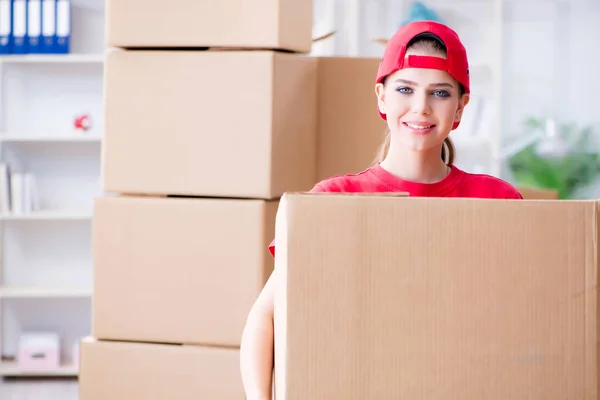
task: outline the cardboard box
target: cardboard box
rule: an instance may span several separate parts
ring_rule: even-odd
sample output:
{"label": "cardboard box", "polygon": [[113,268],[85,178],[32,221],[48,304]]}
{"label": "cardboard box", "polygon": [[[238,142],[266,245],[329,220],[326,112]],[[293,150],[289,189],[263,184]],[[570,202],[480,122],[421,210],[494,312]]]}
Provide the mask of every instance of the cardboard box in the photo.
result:
{"label": "cardboard box", "polygon": [[543,200],[541,199],[550,200],[559,200],[559,195],[558,191],[554,190],[545,189],[541,189],[529,187],[520,186],[516,188],[522,195],[526,199],[536,199]]}
{"label": "cardboard box", "polygon": [[384,141],[387,125],[378,114],[377,101],[375,93],[375,81],[380,59],[367,57],[318,57],[318,123],[317,146],[317,181],[336,175],[361,172],[373,165],[379,149]]}
{"label": "cardboard box", "polygon": [[576,201],[454,199],[332,194],[295,194],[283,196],[277,216],[275,269],[279,280],[275,303],[275,372],[277,400],[316,399],[511,399],[598,399],[598,285],[600,201]]}
{"label": "cardboard box", "polygon": [[239,346],[247,315],[273,269],[273,260],[266,248],[274,236],[274,222],[278,201],[214,199],[102,197],[95,200],[93,231],[94,265],[94,290],[92,336],[101,339],[209,345]]}
{"label": "cardboard box", "polygon": [[245,398],[239,370],[239,351],[235,349],[172,345],[117,342],[104,342],[86,338],[81,345],[81,367],[79,375],[79,400],[164,400],[168,399],[187,400],[209,399],[230,400],[240,400]]}
{"label": "cardboard box", "polygon": [[108,0],[106,9],[107,31],[107,44],[114,47],[135,48],[197,48],[202,47],[257,48],[285,50],[306,53],[310,52],[312,45],[313,1],[283,0],[255,0],[251,2],[244,0],[221,0],[217,1],[189,0],[171,0],[167,3],[160,0]]}
{"label": "cardboard box", "polygon": [[171,51],[114,51],[108,51],[105,68],[105,136],[103,140],[103,188],[105,192],[273,199],[285,192],[309,190],[315,184],[316,154],[316,59],[307,56],[266,51],[199,51],[193,52]]}

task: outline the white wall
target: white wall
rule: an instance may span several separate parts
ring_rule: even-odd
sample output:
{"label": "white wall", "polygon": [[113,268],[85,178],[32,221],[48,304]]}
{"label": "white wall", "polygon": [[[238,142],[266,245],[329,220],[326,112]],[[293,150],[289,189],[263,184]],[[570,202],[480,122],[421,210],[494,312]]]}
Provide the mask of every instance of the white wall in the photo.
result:
{"label": "white wall", "polygon": [[556,95],[561,97],[560,106],[566,117],[589,124],[594,124],[600,137],[600,46],[598,42],[600,35],[600,0],[590,1],[572,7],[567,24],[568,39],[565,45],[563,56],[565,67],[557,78],[557,88],[563,89]]}
{"label": "white wall", "polygon": [[600,81],[595,76],[600,69],[600,48],[597,44],[597,40],[600,36],[600,1],[585,0],[557,1],[529,1],[510,4],[506,17],[505,36],[506,66],[504,80],[506,135],[517,133],[523,118],[536,115],[549,115],[565,121],[570,120],[583,124],[594,124],[600,132],[600,115],[597,111],[598,100],[596,96],[600,89]]}
{"label": "white wall", "polygon": [[[505,51],[507,55],[503,80],[505,141],[519,134],[523,135],[522,124],[523,119],[532,116],[551,116],[562,122],[573,122],[581,126],[594,126],[596,147],[600,144],[600,97],[600,81],[597,75],[600,70],[600,47],[596,44],[600,35],[600,0],[529,1],[511,5],[506,16],[505,35]],[[600,176],[596,182],[578,193],[579,198],[600,198]],[[504,167],[504,176],[511,177],[507,167]]]}

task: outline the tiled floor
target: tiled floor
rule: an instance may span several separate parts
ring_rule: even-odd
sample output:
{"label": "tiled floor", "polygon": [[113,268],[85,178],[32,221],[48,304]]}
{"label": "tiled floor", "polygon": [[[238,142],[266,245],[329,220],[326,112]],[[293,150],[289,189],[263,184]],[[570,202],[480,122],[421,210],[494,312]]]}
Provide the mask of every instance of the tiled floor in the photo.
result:
{"label": "tiled floor", "polygon": [[78,400],[77,383],[76,379],[55,379],[45,380],[23,379],[10,379],[2,380],[0,377],[0,400]]}

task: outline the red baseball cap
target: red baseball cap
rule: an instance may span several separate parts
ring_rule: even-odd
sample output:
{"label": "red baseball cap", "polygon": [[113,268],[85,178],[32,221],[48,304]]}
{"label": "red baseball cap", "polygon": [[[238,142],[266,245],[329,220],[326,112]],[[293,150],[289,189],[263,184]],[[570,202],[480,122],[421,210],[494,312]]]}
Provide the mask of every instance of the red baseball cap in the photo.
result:
{"label": "red baseball cap", "polygon": [[[470,93],[470,84],[468,60],[465,48],[456,32],[444,24],[432,21],[416,21],[403,26],[389,39],[379,66],[376,83],[381,83],[385,77],[403,68],[426,68],[442,70],[447,72],[464,86],[466,93]],[[446,59],[432,56],[406,55],[408,45],[416,36],[433,38],[443,43],[446,48],[447,55]],[[455,122],[452,129],[456,129],[460,123]],[[387,116],[380,112],[381,117],[385,120]]]}

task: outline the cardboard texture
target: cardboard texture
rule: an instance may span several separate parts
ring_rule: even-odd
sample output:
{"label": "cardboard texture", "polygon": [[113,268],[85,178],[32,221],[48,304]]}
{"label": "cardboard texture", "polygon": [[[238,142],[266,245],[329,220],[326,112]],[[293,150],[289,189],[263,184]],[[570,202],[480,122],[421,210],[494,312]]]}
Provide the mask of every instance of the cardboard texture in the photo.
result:
{"label": "cardboard texture", "polygon": [[554,200],[559,200],[559,194],[557,190],[541,189],[521,186],[517,188],[522,195],[525,199]]}
{"label": "cardboard texture", "polygon": [[174,195],[273,199],[288,191],[307,191],[314,185],[316,170],[316,103],[317,63],[315,58],[294,54],[263,51],[128,51],[114,50],[107,53],[105,69],[105,136],[103,142],[102,185],[105,192],[157,195],[168,194]]}
{"label": "cardboard texture", "polygon": [[96,341],[92,339],[87,339],[81,342],[81,364],[79,380],[79,396],[81,400],[164,400],[168,399],[187,400],[209,399],[230,400],[240,400],[245,398],[239,370],[239,351],[235,349],[172,345]]}
{"label": "cardboard texture", "polygon": [[360,57],[318,57],[318,123],[317,146],[317,181],[336,175],[361,172],[373,165],[379,148],[383,142],[387,125],[378,114],[375,90],[375,79],[380,60],[376,58]]}
{"label": "cardboard texture", "polygon": [[278,202],[257,200],[112,197],[102,197],[95,200],[93,230],[94,268],[94,290],[92,336],[99,339],[210,345],[239,346],[247,315],[273,269],[273,260],[266,249],[274,234],[274,222]]}
{"label": "cardboard texture", "polygon": [[136,48],[188,48],[211,47],[244,48],[249,49],[258,48],[284,50],[305,53],[310,52],[312,45],[313,2],[293,0],[221,0],[217,1],[195,0],[171,0],[167,2],[160,0],[107,0],[106,12],[107,45],[113,47]]}
{"label": "cardboard texture", "polygon": [[598,261],[599,201],[566,201],[451,199],[332,194],[292,194],[283,196],[277,216],[275,269],[280,280],[275,302],[275,384],[277,400],[318,399],[516,399],[547,400],[598,399]]}

